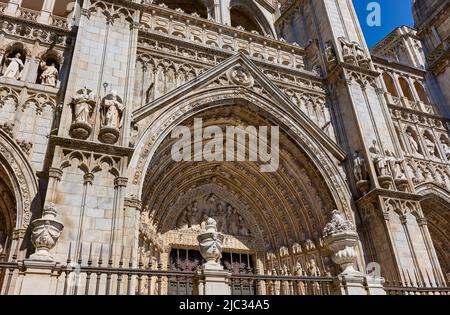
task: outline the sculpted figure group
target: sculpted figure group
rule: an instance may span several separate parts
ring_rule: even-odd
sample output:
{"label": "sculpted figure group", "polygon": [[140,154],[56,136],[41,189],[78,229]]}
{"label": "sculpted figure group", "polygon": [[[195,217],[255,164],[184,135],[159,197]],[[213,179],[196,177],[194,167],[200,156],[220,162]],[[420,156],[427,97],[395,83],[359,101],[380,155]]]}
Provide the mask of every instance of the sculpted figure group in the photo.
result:
{"label": "sculpted figure group", "polygon": [[202,210],[200,210],[200,206],[198,201],[193,201],[191,205],[187,206],[178,217],[176,223],[176,228],[180,230],[190,229],[196,231],[200,231],[205,230],[207,219],[210,217],[215,219],[217,223],[217,228],[219,232],[237,236],[250,236],[250,231],[247,227],[245,220],[232,206],[222,201],[218,200],[216,196],[209,196],[206,200],[206,204],[211,204],[210,206],[206,205],[202,205]]}

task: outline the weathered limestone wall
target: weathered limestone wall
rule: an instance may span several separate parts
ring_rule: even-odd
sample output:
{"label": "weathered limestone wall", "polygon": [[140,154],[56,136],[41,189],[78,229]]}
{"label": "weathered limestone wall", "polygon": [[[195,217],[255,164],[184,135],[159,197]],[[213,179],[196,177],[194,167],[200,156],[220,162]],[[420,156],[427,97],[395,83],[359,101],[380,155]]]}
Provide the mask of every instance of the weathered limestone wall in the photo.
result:
{"label": "weathered limestone wall", "polygon": [[[47,193],[46,202],[54,202],[59,211],[61,219],[66,226],[55,251],[60,262],[67,258],[70,243],[72,259],[78,258],[81,250],[84,261],[88,256],[91,243],[93,258],[97,260],[101,247],[104,261],[112,258],[117,265],[123,247],[125,258],[130,256],[131,248],[136,242],[136,221],[139,216],[135,209],[131,210],[124,210],[124,190],[127,184],[126,171],[127,163],[129,132],[133,86],[134,69],[135,65],[137,33],[133,20],[136,16],[135,12],[113,5],[107,5],[99,1],[85,1],[84,8],[86,13],[81,18],[78,34],[79,39],[75,46],[72,69],[68,84],[59,137],[71,138],[70,129],[73,119],[71,102],[77,91],[85,87],[95,94],[95,103],[90,119],[92,130],[87,140],[75,140],[77,144],[70,142],[68,146],[57,146],[52,164],[61,180],[53,180]],[[99,136],[102,114],[101,105],[104,97],[115,90],[125,108],[119,128],[120,135],[116,144],[101,143]],[[111,155],[112,150],[117,152]]]}

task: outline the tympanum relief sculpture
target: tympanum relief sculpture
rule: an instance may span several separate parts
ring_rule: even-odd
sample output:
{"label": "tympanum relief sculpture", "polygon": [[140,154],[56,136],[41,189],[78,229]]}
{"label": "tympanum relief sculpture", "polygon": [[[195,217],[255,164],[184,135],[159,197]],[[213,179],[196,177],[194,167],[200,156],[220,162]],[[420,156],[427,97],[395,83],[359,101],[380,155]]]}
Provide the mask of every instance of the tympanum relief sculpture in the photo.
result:
{"label": "tympanum relief sculpture", "polygon": [[112,91],[112,92],[104,97],[101,104],[100,114],[101,118],[101,126],[99,136],[99,141],[109,144],[114,144],[118,141],[122,124],[123,113],[125,108],[122,98],[118,96],[116,91]]}
{"label": "tympanum relief sculpture", "polygon": [[208,218],[213,218],[217,223],[217,230],[222,233],[235,236],[248,237],[252,235],[244,219],[232,205],[220,200],[213,194],[195,201],[194,201],[184,209],[178,217],[176,223],[176,229],[196,232],[205,231]]}
{"label": "tympanum relief sculpture", "polygon": [[92,130],[92,126],[91,117],[95,107],[96,103],[96,97],[92,90],[88,89],[85,86],[83,89],[79,90],[73,98],[71,103],[72,109],[72,124],[70,130],[70,135],[74,138],[86,140],[90,135]]}

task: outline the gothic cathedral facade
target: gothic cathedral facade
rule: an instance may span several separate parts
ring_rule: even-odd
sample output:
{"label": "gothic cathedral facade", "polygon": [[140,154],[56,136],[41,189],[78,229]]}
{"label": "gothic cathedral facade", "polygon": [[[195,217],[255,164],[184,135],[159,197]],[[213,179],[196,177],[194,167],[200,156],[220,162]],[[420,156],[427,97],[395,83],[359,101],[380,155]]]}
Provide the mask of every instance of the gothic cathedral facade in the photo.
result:
{"label": "gothic cathedral facade", "polygon": [[[197,238],[211,217],[224,237],[221,262],[235,280],[242,274],[270,277],[285,276],[278,286],[261,286],[262,277],[239,293],[280,294],[327,293],[322,284],[338,276],[344,263],[325,236],[324,230],[353,228],[355,237],[343,255],[351,255],[353,268],[362,274],[377,273],[385,287],[446,287],[450,272],[450,2],[446,0],[414,0],[415,28],[400,26],[369,51],[351,0],[0,0],[0,263],[25,265],[33,278],[40,262],[50,267],[45,271],[53,281],[42,289],[51,294],[100,294],[110,290],[132,294],[178,294],[180,280],[186,293],[195,292],[195,281],[183,281],[202,264]],[[178,162],[173,159],[174,129],[181,125],[192,131],[199,118],[205,127],[279,126],[279,166],[275,172],[261,172],[259,161],[226,162],[206,159]],[[28,271],[0,268],[0,286],[3,294],[35,293],[36,286],[24,285]],[[71,289],[66,277],[77,268],[81,268],[81,284]],[[312,285],[289,285],[289,277],[318,278]],[[94,286],[93,266],[106,272]],[[197,138],[195,145],[203,145],[207,140]],[[130,268],[124,275],[117,268]]]}

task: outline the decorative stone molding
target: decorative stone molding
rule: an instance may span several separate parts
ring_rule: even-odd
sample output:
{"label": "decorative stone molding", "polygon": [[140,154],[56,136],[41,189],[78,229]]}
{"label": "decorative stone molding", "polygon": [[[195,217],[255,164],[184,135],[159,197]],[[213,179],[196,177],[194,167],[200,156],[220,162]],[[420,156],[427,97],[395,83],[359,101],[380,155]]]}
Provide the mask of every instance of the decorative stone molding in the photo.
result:
{"label": "decorative stone molding", "polygon": [[50,203],[44,207],[43,212],[42,218],[34,220],[31,225],[32,230],[32,234],[31,238],[32,242],[36,249],[36,252],[32,255],[30,257],[31,260],[45,261],[54,261],[54,258],[50,255],[49,251],[55,246],[60,236],[64,226],[60,221],[56,220],[57,212],[56,208],[54,204]]}

